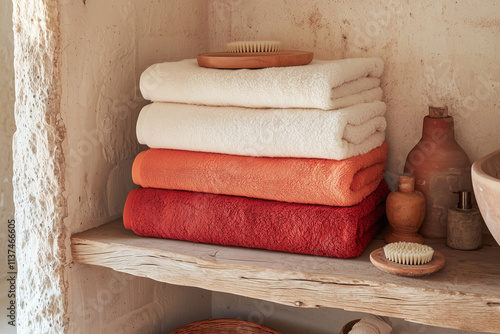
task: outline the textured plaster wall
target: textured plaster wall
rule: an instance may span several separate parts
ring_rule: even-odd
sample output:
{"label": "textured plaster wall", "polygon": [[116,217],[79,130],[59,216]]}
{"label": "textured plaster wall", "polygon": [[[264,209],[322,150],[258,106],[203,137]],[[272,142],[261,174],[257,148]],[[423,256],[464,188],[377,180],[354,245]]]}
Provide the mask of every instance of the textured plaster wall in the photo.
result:
{"label": "textured plaster wall", "polygon": [[[264,0],[210,0],[209,12],[210,51],[224,50],[226,42],[240,40],[281,40],[285,49],[313,50],[318,59],[336,59],[350,57],[381,57],[386,64],[382,83],[388,108],[386,116],[388,121],[387,140],[390,146],[390,156],[386,177],[393,189],[409,151],[420,139],[423,119],[430,103],[447,104],[455,121],[456,139],[467,152],[472,161],[500,147],[500,2],[493,0],[448,1],[372,0],[367,1],[293,0],[268,1]],[[268,324],[289,333],[336,333],[345,322],[363,315],[332,309],[305,310],[219,293],[212,293],[212,308],[214,316],[237,316]],[[472,333],[410,323],[393,318],[396,333],[420,333],[431,334]]]}
{"label": "textured plaster wall", "polygon": [[[0,0],[0,45],[2,46],[0,50],[0,158],[0,253],[2,259],[6,259],[7,243],[7,221],[14,218],[14,209],[12,183],[12,136],[15,130],[14,113],[14,52],[12,24],[12,1],[8,0]],[[0,264],[0,276],[4,275],[8,268],[6,268],[6,260]]]}
{"label": "textured plaster wall", "polygon": [[185,287],[174,286],[147,279],[119,273],[109,269],[92,266],[80,265],[72,269],[71,292],[73,296],[70,308],[70,325],[68,333],[86,334],[91,333],[135,333],[140,334],[147,333],[164,334],[187,323],[211,317],[211,293],[203,290]]}
{"label": "textured plaster wall", "polygon": [[388,108],[387,115],[388,124],[387,137],[390,147],[390,153],[387,179],[394,187],[397,175],[402,170],[407,154],[420,138],[423,118],[427,113],[427,107],[430,102],[449,105],[451,115],[455,118],[457,140],[467,152],[470,158],[474,160],[500,147],[500,138],[498,131],[500,118],[500,2],[493,0],[448,1],[372,0],[365,1],[295,0],[278,0],[274,1],[258,0],[211,0],[210,5],[210,50],[222,50],[227,41],[254,39],[273,39],[282,41],[286,49],[313,50],[318,59],[335,59],[349,57],[381,57],[386,65],[382,83]]}
{"label": "textured plaster wall", "polygon": [[207,13],[205,1],[200,0],[178,1],[170,0],[145,3],[139,0],[131,1],[106,0],[98,1],[60,0],[62,53],[61,78],[62,85],[61,108],[67,112],[66,124],[68,133],[66,150],[68,215],[66,222],[71,233],[88,229],[109,221],[111,217],[120,217],[127,194],[134,186],[131,179],[131,165],[136,154],[142,149],[136,141],[135,125],[139,111],[145,103],[138,89],[139,77],[146,67],[157,62],[193,57],[207,45]]}
{"label": "textured plaster wall", "polygon": [[16,130],[13,140],[13,175],[15,212],[17,235],[17,252],[18,266],[17,289],[17,324],[19,333],[63,333],[67,325],[67,311],[65,266],[67,262],[66,249],[68,235],[64,225],[64,219],[67,215],[65,192],[65,171],[63,142],[66,134],[60,103],[61,84],[59,75],[60,57],[59,13],[55,1],[33,0],[19,0],[14,3],[13,21],[14,33],[15,89],[15,114]]}
{"label": "textured plaster wall", "polygon": [[[138,89],[139,76],[146,67],[157,62],[193,57],[207,45],[207,6],[204,0],[145,2],[141,0],[128,1],[110,0],[59,1],[61,40],[61,109],[66,112],[65,123],[67,131],[66,152],[66,194],[68,213],[65,224],[69,234],[92,228],[121,216],[127,193],[134,188],[131,178],[132,161],[142,148],[138,145],[135,133],[135,125],[139,111],[145,103]],[[68,270],[69,333],[164,333],[185,322],[193,321],[201,317],[208,317],[210,312],[210,293],[195,289],[179,289],[147,279],[137,278],[102,268],[75,264]],[[67,247],[67,257],[71,256]]]}
{"label": "textured plaster wall", "polygon": [[[327,308],[308,309],[290,306],[286,306],[260,300],[222,293],[212,293],[212,316],[215,318],[222,318],[227,317],[238,318],[262,324],[286,334],[302,334],[306,333],[317,334],[326,334],[339,333],[343,325],[352,320],[361,318],[367,315],[366,313],[345,311],[343,310]],[[478,332],[450,329],[424,325],[393,318],[385,318],[391,322],[392,329],[392,333],[399,334],[480,334]]]}
{"label": "textured plaster wall", "polygon": [[141,0],[125,2],[119,1],[15,0],[13,14],[15,79],[15,121],[17,129],[14,136],[14,200],[16,212],[19,270],[18,275],[17,308],[18,332],[24,333],[164,333],[183,323],[210,316],[210,293],[192,288],[177,289],[151,280],[133,277],[102,268],[72,264],[69,238],[73,233],[96,226],[120,216],[127,193],[133,186],[130,174],[131,161],[139,151],[135,136],[135,122],[141,106],[145,103],[136,89],[140,73],[154,62],[192,57],[201,49],[206,48],[207,9],[203,0],[150,2],[145,6]]}
{"label": "textured plaster wall", "polygon": [[[382,1],[280,0],[166,0],[162,1],[74,0],[15,0],[14,10],[16,94],[14,150],[14,193],[19,249],[18,331],[29,333],[161,333],[181,323],[210,316],[211,302],[216,316],[240,310],[245,316],[268,316],[270,309],[249,299],[207,292],[190,288],[179,288],[97,267],[71,264],[69,235],[99,225],[120,215],[127,192],[132,188],[130,168],[133,158],[141,148],[136,143],[134,125],[143,101],[137,90],[139,74],[149,65],[155,62],[193,57],[199,52],[221,50],[227,41],[245,39],[279,39],[288,48],[313,50],[319,59],[367,56],[380,56],[386,63],[383,85],[388,105],[388,141],[391,148],[387,179],[393,186],[408,152],[420,137],[422,119],[430,102],[449,104],[456,121],[456,137],[473,160],[500,147],[498,129],[500,112],[498,104],[500,85],[500,9],[496,0],[427,2],[403,0]],[[336,310],[301,311],[276,305],[271,313],[281,322],[307,317],[322,331],[329,326],[329,318],[345,319],[347,314]],[[431,333],[430,327],[407,327],[400,332]],[[432,333],[453,333],[435,329]]]}
{"label": "textured plaster wall", "polygon": [[[5,311],[10,304],[10,298],[8,298],[10,287],[6,273],[10,271],[7,264],[8,236],[8,221],[14,219],[14,210],[12,180],[12,136],[15,130],[14,113],[14,53],[12,21],[12,0],[0,0],[0,85],[0,194],[0,257],[1,261],[0,266],[0,308]],[[15,333],[15,328],[11,326],[5,321],[0,321],[0,333]]]}

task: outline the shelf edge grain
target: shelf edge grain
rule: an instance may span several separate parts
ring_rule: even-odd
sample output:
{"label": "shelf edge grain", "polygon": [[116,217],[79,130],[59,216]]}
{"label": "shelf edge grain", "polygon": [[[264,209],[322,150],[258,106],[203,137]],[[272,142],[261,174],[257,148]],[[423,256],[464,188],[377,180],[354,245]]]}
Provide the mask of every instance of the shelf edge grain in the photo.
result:
{"label": "shelf edge grain", "polygon": [[[463,260],[458,259],[450,264],[449,273],[433,274],[426,278],[402,278],[379,271],[368,261],[367,250],[360,258],[344,260],[224,246],[197,244],[181,241],[156,239],[139,237],[124,228],[120,219],[93,229],[73,235],[71,239],[72,256],[75,262],[106,267],[114,270],[171,284],[196,287],[208,290],[229,293],[299,307],[330,307],[400,318],[423,324],[460,329],[496,333],[500,332],[500,277],[496,270],[479,274],[476,282],[471,282],[471,289],[459,289],[456,276],[461,267],[452,267]],[[500,264],[500,246],[487,254],[496,254]],[[481,284],[482,280],[485,286],[473,288],[472,284]],[[471,253],[463,253],[467,256],[478,256]],[[450,258],[457,254],[449,251]],[[489,268],[489,263],[483,266]]]}

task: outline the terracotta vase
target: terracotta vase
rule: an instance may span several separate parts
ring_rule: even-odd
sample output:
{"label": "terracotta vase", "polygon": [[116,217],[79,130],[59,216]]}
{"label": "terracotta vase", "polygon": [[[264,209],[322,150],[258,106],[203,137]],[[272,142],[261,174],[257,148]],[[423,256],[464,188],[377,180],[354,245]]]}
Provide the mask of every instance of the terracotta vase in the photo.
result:
{"label": "terracotta vase", "polygon": [[385,239],[387,243],[402,241],[410,242],[423,243],[424,241],[423,237],[417,233],[424,219],[426,207],[424,195],[419,191],[415,189],[415,179],[413,175],[409,174],[400,174],[398,182],[398,190],[390,193],[387,198],[386,203],[386,214],[392,231],[387,235]]}
{"label": "terracotta vase", "polygon": [[471,174],[471,163],[466,153],[455,140],[453,118],[449,116],[447,107],[430,107],[429,108],[429,116],[424,117],[422,137],[415,147],[409,152],[403,172],[415,175],[416,182],[415,189],[420,191],[424,194],[426,201],[426,214],[419,233],[428,238],[445,238],[447,234],[447,222],[448,208],[456,204],[456,197],[454,193],[461,189],[472,189]]}

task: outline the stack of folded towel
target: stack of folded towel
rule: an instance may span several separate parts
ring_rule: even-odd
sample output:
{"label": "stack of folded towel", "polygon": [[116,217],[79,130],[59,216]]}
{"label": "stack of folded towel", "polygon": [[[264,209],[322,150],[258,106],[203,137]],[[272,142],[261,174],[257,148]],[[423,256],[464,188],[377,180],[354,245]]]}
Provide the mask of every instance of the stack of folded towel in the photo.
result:
{"label": "stack of folded towel", "polygon": [[331,61],[314,60],[309,65],[251,70],[220,70],[199,67],[194,59],[156,64],[148,68],[141,76],[140,88],[144,97],[153,102],[142,109],[137,122],[137,136],[140,143],[151,147],[136,157],[132,171],[133,181],[141,187],[129,193],[124,211],[124,225],[139,235],[217,244],[248,247],[343,258],[359,256],[380,228],[388,189],[383,179],[388,150],[385,140],[385,110],[379,78],[383,70],[383,63],[374,57]]}

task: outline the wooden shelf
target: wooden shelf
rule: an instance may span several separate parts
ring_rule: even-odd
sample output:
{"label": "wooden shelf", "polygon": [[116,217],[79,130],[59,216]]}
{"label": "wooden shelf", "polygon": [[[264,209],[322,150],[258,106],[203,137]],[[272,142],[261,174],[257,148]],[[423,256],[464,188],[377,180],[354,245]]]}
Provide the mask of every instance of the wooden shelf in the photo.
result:
{"label": "wooden shelf", "polygon": [[351,259],[335,259],[277,252],[140,237],[124,228],[121,219],[72,236],[72,253],[75,262],[106,267],[122,272],[172,284],[197,287],[209,290],[230,293],[298,307],[329,307],[401,318],[420,323],[443,327],[495,333],[500,333],[500,247],[490,238],[485,238],[483,249],[475,251],[460,251],[449,249],[443,240],[429,240],[428,244],[443,253],[446,259],[445,267],[437,273],[417,278],[400,277],[386,273],[373,266],[368,258],[371,251],[384,245],[383,240],[374,240],[360,258]]}

